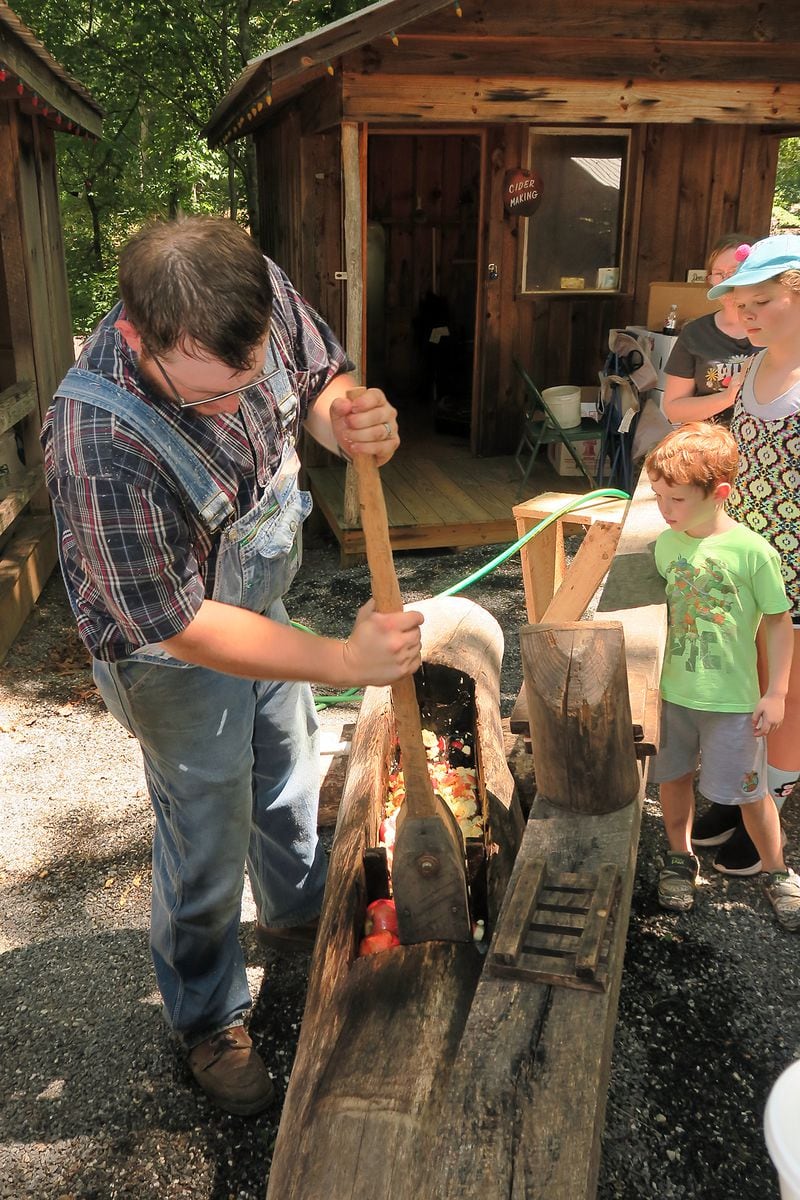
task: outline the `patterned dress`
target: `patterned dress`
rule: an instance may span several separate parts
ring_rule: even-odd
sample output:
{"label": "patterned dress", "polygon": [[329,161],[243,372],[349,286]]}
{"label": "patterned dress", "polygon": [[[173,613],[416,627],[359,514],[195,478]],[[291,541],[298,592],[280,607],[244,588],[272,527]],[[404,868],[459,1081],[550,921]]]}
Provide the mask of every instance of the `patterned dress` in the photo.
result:
{"label": "patterned dress", "polygon": [[731,517],[765,537],[781,555],[782,573],[791,604],[794,625],[800,625],[800,384],[768,404],[757,404],[752,384],[764,355],[763,350],[755,358],[736,401],[731,428],[740,452],[739,472],[727,506]]}

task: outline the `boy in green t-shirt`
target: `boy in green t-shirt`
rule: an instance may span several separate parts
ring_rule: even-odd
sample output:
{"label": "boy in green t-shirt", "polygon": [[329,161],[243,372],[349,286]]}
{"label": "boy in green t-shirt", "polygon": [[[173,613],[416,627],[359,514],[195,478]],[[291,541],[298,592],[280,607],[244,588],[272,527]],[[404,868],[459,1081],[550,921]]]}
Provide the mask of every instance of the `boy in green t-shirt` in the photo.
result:
{"label": "boy in green t-shirt", "polygon": [[[800,930],[800,878],[784,864],[778,813],[767,787],[766,736],[782,723],[794,638],[778,553],[761,536],[734,521],[723,509],[738,467],[738,451],[732,435],[720,425],[690,423],[671,433],[646,457],[645,466],[661,513],[669,527],[657,538],[655,549],[656,566],[666,582],[669,628],[661,680],[662,716],[660,747],[649,778],[660,785],[660,801],[669,847],[660,864],[658,895],[661,907],[682,911],[692,908],[699,866],[691,848],[695,771],[700,761],[700,789],[711,801],[741,806],[743,821],[768,874],[766,892],[780,924],[788,930]],[[756,667],[755,634],[762,621],[766,635],[769,681],[761,695]]]}

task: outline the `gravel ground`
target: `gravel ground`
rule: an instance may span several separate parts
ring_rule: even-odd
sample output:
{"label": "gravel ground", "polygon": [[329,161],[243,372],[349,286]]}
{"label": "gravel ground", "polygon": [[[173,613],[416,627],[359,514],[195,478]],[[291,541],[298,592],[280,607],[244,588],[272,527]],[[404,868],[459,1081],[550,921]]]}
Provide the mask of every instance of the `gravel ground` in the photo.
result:
{"label": "gravel ground", "polygon": [[[136,744],[104,713],[58,577],[53,578],[4,665],[0,690],[0,745],[4,798],[0,845],[0,951],[0,1198],[48,1200],[262,1200],[279,1111],[249,1120],[224,1116],[196,1090],[161,1018],[148,952],[150,813]],[[653,859],[661,840],[657,804],[646,802],[617,1029],[599,1199],[777,1197],[777,1184],[764,1147],[760,1124],[768,1090],[780,1071],[800,1054],[800,959],[797,939],[776,928],[757,881],[730,881],[707,867],[695,912],[681,916],[662,913],[653,900]],[[251,1028],[282,1093],[290,1071],[304,999],[305,969],[261,953],[254,940],[252,903],[244,904],[242,932],[255,1003]],[[292,617],[324,633],[343,634],[370,588],[364,567],[340,573],[333,544],[320,539],[311,546],[289,602]],[[521,682],[517,632],[524,615],[519,565],[515,558],[465,594],[494,613],[507,635],[501,710],[508,716]],[[408,600],[438,593],[493,557],[498,547],[455,554],[405,554],[397,558],[401,589]],[[800,804],[795,797],[785,814],[791,862],[800,836]],[[353,707],[327,709],[322,725],[334,732],[356,716]]]}

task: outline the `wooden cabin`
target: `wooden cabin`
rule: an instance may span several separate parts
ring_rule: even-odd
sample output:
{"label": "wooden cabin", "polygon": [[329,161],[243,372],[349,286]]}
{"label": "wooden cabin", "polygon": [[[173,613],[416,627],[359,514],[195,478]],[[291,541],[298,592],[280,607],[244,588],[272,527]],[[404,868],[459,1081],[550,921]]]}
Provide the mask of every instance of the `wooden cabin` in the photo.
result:
{"label": "wooden cabin", "polygon": [[434,433],[462,429],[474,456],[508,454],[519,438],[522,398],[511,363],[516,354],[541,386],[597,384],[610,329],[645,321],[651,282],[686,281],[688,270],[703,269],[707,247],[721,233],[740,229],[754,238],[768,234],[779,140],[800,124],[800,82],[797,71],[800,9],[776,0],[684,0],[672,4],[622,0],[606,6],[585,0],[384,0],[251,62],[216,109],[205,131],[213,145],[252,135],[257,157],[261,242],[338,332],[368,381],[383,385],[408,423],[415,411],[434,409]]}
{"label": "wooden cabin", "polygon": [[74,359],[70,311],[59,210],[55,134],[97,138],[101,130],[101,109],[84,88],[67,73],[8,6],[0,2],[0,356],[0,660],[6,654],[56,562],[56,541],[43,474],[39,431],[56,386]]}

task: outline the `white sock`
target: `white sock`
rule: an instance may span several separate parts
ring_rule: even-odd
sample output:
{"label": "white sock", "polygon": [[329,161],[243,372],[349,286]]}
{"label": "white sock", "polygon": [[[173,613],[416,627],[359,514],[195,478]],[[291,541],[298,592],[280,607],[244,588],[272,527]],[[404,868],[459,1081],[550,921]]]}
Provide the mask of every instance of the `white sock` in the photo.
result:
{"label": "white sock", "polygon": [[782,771],[768,764],[768,787],[779,812],[785,801],[791,793],[800,775],[800,767],[787,771]]}

